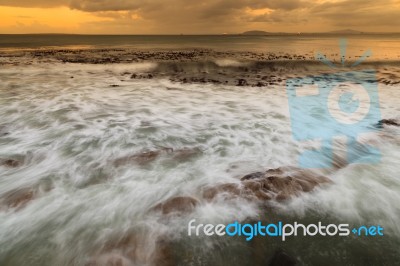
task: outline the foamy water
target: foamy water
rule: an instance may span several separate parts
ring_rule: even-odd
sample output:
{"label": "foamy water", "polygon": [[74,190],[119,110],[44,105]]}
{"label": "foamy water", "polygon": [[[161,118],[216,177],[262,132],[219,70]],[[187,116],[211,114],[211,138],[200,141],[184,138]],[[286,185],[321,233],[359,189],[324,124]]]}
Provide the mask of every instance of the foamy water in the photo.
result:
{"label": "foamy water", "polygon": [[[200,197],[201,187],[224,182],[237,182],[244,174],[282,166],[296,166],[299,153],[309,144],[295,142],[292,138],[286,92],[283,87],[255,88],[171,83],[166,80],[131,80],[128,74],[153,69],[154,64],[140,64],[101,66],[56,63],[22,67],[7,67],[0,70],[0,126],[10,134],[0,137],[0,158],[24,158],[24,164],[18,168],[0,168],[0,197],[18,189],[34,188],[39,195],[20,210],[5,209],[0,212],[0,259],[7,265],[20,265],[30,260],[30,265],[84,265],[109,239],[118,238],[133,232],[141,232],[146,236],[142,243],[149,254],[158,236],[166,236],[184,242],[188,221],[195,218],[203,222],[221,223],[260,217],[260,209],[256,204],[243,200],[218,201],[211,203],[202,202],[192,214],[165,220],[148,209],[173,196],[187,196]],[[340,221],[358,224],[379,224],[384,226],[391,244],[399,242],[400,194],[399,164],[400,160],[399,128],[389,127],[372,139],[382,151],[382,163],[374,165],[351,165],[329,175],[334,183],[283,204],[276,204],[278,214],[303,219],[312,215],[313,219],[330,216]],[[146,166],[132,164],[116,167],[113,163],[116,159],[146,151],[159,150],[164,147],[177,149],[198,148],[202,151],[199,156],[178,161],[164,155]],[[380,86],[380,95],[382,118],[395,118],[400,116],[398,101],[400,93],[395,87]],[[202,238],[205,250],[213,245],[213,241]],[[238,62],[225,61],[220,64],[238,64]],[[191,265],[204,265],[200,262],[190,261]],[[229,245],[231,240],[227,239],[224,245]]]}

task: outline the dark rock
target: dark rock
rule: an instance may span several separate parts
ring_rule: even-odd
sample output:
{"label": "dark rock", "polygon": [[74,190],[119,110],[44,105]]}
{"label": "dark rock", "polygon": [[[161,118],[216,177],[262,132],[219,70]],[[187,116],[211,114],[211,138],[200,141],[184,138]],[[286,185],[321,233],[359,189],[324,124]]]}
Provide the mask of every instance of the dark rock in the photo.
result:
{"label": "dark rock", "polygon": [[172,266],[177,265],[177,262],[175,261],[173,249],[173,244],[172,242],[165,239],[159,238],[156,242],[156,246],[154,251],[152,255],[151,256],[151,263],[152,265],[163,266]]}
{"label": "dark rock", "polygon": [[279,200],[285,200],[298,195],[304,192],[310,192],[317,186],[324,183],[330,183],[329,179],[312,171],[293,167],[280,167],[282,168],[270,169],[264,172],[257,172],[246,175],[241,178],[241,184],[231,183],[221,184],[214,187],[205,188],[203,191],[203,197],[208,200],[212,200],[220,195],[226,198],[242,197],[251,200],[259,200],[264,201],[274,199]]}
{"label": "dark rock", "polygon": [[297,260],[289,255],[284,251],[281,249],[277,250],[268,265],[269,266],[294,266],[298,265]]}
{"label": "dark rock", "polygon": [[32,186],[26,187],[20,187],[9,191],[0,195],[0,209],[2,210],[12,208],[17,211],[23,208],[27,205],[32,201],[39,197],[41,193],[49,192],[54,188],[50,179],[44,179],[37,183]]}
{"label": "dark rock", "polygon": [[8,208],[15,208],[20,209],[26,206],[29,202],[33,200],[35,195],[33,189],[29,188],[25,188],[23,189],[19,189],[8,192],[0,201],[1,203],[0,205],[6,206]]}
{"label": "dark rock", "polygon": [[204,189],[203,190],[203,197],[207,200],[212,200],[218,196],[222,196],[227,198],[231,198],[239,196],[241,192],[241,188],[239,184],[231,183],[227,183],[225,184],[221,184],[214,187],[208,187]]}
{"label": "dark rock", "polygon": [[260,82],[257,82],[256,86],[259,87],[263,87],[267,85],[263,82],[259,81]]}
{"label": "dark rock", "polygon": [[196,156],[200,155],[202,152],[202,150],[198,148],[183,148],[181,149],[175,150],[171,150],[173,157],[174,160],[178,160],[180,161],[187,160]]}
{"label": "dark rock", "polygon": [[[129,232],[128,234],[121,237],[110,238],[100,249],[90,255],[90,257],[84,266],[121,266],[144,265],[170,266],[175,265],[172,247],[173,247],[173,243],[169,241],[163,236],[158,236],[150,235],[145,232]],[[151,249],[149,246],[151,243]]]}
{"label": "dark rock", "polygon": [[109,86],[111,87],[120,87],[120,85],[113,84],[111,85]]}
{"label": "dark rock", "polygon": [[241,178],[241,182],[242,181],[253,179],[261,178],[265,175],[264,174],[263,172],[257,172],[253,173],[246,175],[245,176]]}
{"label": "dark rock", "polygon": [[137,74],[132,74],[131,77],[131,79],[136,79],[137,78]]}
{"label": "dark rock", "polygon": [[114,166],[118,167],[121,166],[129,164],[134,163],[141,165],[144,165],[149,163],[153,161],[159,157],[161,153],[161,151],[147,151],[149,152],[144,152],[130,156],[123,157],[119,158],[114,161]]}
{"label": "dark rock", "polygon": [[173,213],[178,214],[190,213],[199,203],[199,201],[194,198],[186,196],[187,197],[181,196],[177,197],[175,197],[167,200],[167,201],[161,203],[152,208],[152,210],[160,211],[165,215]]}
{"label": "dark rock", "polygon": [[6,125],[0,125],[0,137],[4,136],[9,135],[9,133]]}
{"label": "dark rock", "polygon": [[177,91],[182,90],[180,88],[166,87],[166,90],[171,91],[175,91],[173,90]]}
{"label": "dark rock", "polygon": [[400,122],[399,122],[394,119],[383,119],[381,120],[377,123],[376,127],[381,128],[382,128],[386,125],[395,126],[400,126]]}
{"label": "dark rock", "polygon": [[238,79],[237,84],[237,86],[246,86],[248,84],[246,79]]}
{"label": "dark rock", "polygon": [[216,84],[220,84],[221,82],[219,80],[213,79],[208,79],[208,82]]}
{"label": "dark rock", "polygon": [[175,150],[172,148],[167,147],[163,147],[158,150],[144,152],[137,154],[129,156],[122,157],[115,160],[113,164],[117,167],[129,164],[134,163],[141,165],[145,165],[155,160],[159,157],[163,155],[167,155],[172,156],[172,159],[182,161],[192,158],[202,153],[201,149],[197,148],[184,148]]}
{"label": "dark rock", "polygon": [[10,168],[14,168],[18,167],[22,165],[22,162],[17,160],[11,159],[0,159],[0,166],[4,166]]}

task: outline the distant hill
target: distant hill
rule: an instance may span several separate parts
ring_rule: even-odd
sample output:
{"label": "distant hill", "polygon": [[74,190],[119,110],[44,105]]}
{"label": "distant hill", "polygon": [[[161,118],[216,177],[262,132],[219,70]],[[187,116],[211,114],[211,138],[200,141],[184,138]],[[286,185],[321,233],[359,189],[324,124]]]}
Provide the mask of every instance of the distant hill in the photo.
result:
{"label": "distant hill", "polygon": [[281,35],[307,35],[324,34],[343,35],[349,35],[366,34],[366,32],[359,31],[350,29],[346,29],[342,30],[333,31],[325,32],[313,32],[315,33],[309,32],[300,33],[280,32],[269,32],[258,30],[247,31],[240,34],[240,35],[253,36],[262,36]]}
{"label": "distant hill", "polygon": [[350,29],[344,29],[346,30],[331,31],[326,33],[333,34],[363,34],[364,32],[354,30]]}
{"label": "distant hill", "polygon": [[253,31],[247,31],[242,33],[242,35],[249,35],[253,36],[256,35],[258,36],[263,35],[267,35],[271,33],[263,31],[255,30]]}

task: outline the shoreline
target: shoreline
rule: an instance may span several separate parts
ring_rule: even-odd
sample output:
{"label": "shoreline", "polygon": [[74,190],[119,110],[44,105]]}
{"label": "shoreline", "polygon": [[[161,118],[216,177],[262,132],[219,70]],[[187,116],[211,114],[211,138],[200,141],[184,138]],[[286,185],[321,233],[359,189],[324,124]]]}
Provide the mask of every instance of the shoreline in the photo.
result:
{"label": "shoreline", "polygon": [[[133,72],[125,71],[122,75],[130,75],[132,79],[168,79],[173,82],[193,84],[207,84],[254,87],[265,87],[277,85],[284,85],[286,79],[291,78],[309,76],[316,76],[334,73],[340,71],[356,71],[370,69],[377,71],[377,79],[379,83],[387,85],[400,84],[400,60],[366,61],[356,67],[344,67],[332,68],[319,61],[309,54],[300,55],[284,53],[265,53],[228,51],[224,52],[208,49],[182,49],[178,50],[164,49],[144,50],[118,49],[35,49],[33,50],[0,51],[0,65],[13,67],[39,64],[43,63],[52,64],[93,65],[112,66],[122,64],[154,63],[156,67],[146,70]],[[338,60],[334,57],[333,62],[336,66],[340,65]],[[357,60],[351,60],[346,63],[350,65]],[[120,86],[115,83],[115,87]]]}
{"label": "shoreline", "polygon": [[[314,144],[292,141],[284,82],[290,77],[336,72],[319,62],[287,61],[263,61],[227,58],[222,54],[217,58],[204,56],[186,62],[174,58],[165,61],[147,60],[129,63],[64,63],[54,57],[60,54],[3,58],[8,64],[0,71],[3,84],[1,91],[3,121],[0,125],[2,185],[0,199],[0,210],[5,222],[0,226],[6,234],[1,244],[8,248],[1,253],[10,265],[19,265],[31,258],[32,265],[69,264],[84,265],[102,265],[109,263],[159,265],[194,264],[200,259],[203,265],[230,265],[239,261],[241,265],[281,265],[279,257],[310,266],[323,259],[341,265],[347,261],[360,266],[365,259],[376,264],[389,262],[399,256],[396,247],[400,230],[396,222],[399,183],[396,174],[398,170],[398,134],[399,126],[397,86],[386,86],[381,95],[383,120],[370,123],[383,131],[377,136],[366,137],[365,143],[376,144],[385,156],[381,165],[348,165],[343,163],[345,144],[338,142],[335,169],[316,173],[297,168],[298,154]],[[357,226],[379,222],[388,230],[388,237],[378,238],[373,242],[360,238],[312,238],[312,245],[303,245],[311,239],[300,236],[284,242],[258,237],[249,243],[241,238],[188,238],[187,223],[193,218],[203,223],[257,222],[298,221],[304,223],[347,223]],[[398,82],[399,70],[384,65],[378,70],[380,82]],[[345,257],[349,250],[356,251],[361,244],[367,250],[361,255]],[[250,87],[260,80],[269,84],[264,88]],[[84,53],[82,60],[90,61],[95,53]],[[374,257],[368,250],[384,250]],[[319,252],[330,248],[333,252],[322,256]],[[98,53],[103,58],[111,58],[107,53]],[[214,246],[224,246],[222,253]],[[51,246],[55,238],[60,245]],[[33,256],[41,251],[42,257]]]}

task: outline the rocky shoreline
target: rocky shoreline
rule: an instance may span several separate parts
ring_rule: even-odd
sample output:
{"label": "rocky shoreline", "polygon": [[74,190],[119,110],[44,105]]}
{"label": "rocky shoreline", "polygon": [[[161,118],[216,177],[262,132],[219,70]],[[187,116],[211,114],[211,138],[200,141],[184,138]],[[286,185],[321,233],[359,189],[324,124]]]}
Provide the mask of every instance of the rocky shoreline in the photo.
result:
{"label": "rocky shoreline", "polygon": [[[334,168],[328,171],[316,171],[290,166],[284,166],[272,169],[268,169],[263,172],[255,172],[243,175],[236,183],[222,183],[214,186],[201,188],[202,199],[197,199],[190,196],[179,196],[172,198],[153,207],[152,210],[156,210],[160,211],[164,214],[177,213],[185,213],[192,210],[202,201],[212,201],[219,197],[228,200],[236,197],[240,197],[246,200],[263,202],[272,200],[281,201],[288,200],[301,194],[310,192],[316,187],[322,184],[328,184],[332,181],[324,176],[347,166],[347,164],[342,164],[338,166],[334,164]],[[110,160],[110,166],[115,168],[136,166],[145,167],[160,158],[168,158],[179,163],[185,162],[193,158],[202,154],[202,150],[196,147],[175,149],[170,147],[160,147],[160,149],[146,151]],[[51,188],[44,189],[39,186],[9,192],[0,197],[0,209],[14,208],[19,209],[23,207],[35,198],[41,192],[48,192]],[[0,167],[6,170],[10,170],[22,168],[27,164],[31,163],[28,155],[24,156],[19,156],[7,158],[0,158]],[[388,127],[392,127],[396,128],[400,127],[400,121],[396,119],[382,119],[373,126],[384,129]],[[336,156],[339,161],[343,159]]]}
{"label": "rocky shoreline", "polygon": [[[173,82],[223,85],[257,87],[267,87],[275,85],[284,85],[287,78],[334,73],[339,70],[331,69],[316,59],[313,54],[306,54],[302,55],[283,53],[266,53],[231,51],[224,52],[207,49],[161,50],[104,49],[41,49],[39,50],[0,51],[0,65],[7,66],[30,65],[37,63],[86,64],[99,65],[128,64],[150,62],[155,64],[155,68],[135,73],[127,72],[121,74],[127,75],[134,80],[157,79],[168,79]],[[387,85],[400,84],[400,66],[398,61],[371,61],[365,62],[361,66],[354,68],[340,68],[346,71],[361,69],[375,69],[378,74],[378,82]],[[122,84],[113,84],[116,88]],[[332,61],[338,64],[338,59]],[[333,53],[333,57],[338,56]]]}
{"label": "rocky shoreline", "polygon": [[[262,172],[255,172],[244,175],[235,182],[221,183],[210,186],[200,187],[197,196],[191,195],[178,195],[158,203],[148,210],[148,215],[154,215],[163,221],[168,223],[169,219],[188,216],[199,206],[217,201],[227,201],[239,199],[253,202],[260,205],[260,209],[265,208],[272,201],[284,202],[299,196],[304,193],[310,193],[317,187],[332,184],[331,179],[317,171],[286,166],[268,169]],[[143,233],[137,233],[126,234],[123,238],[111,239],[102,247],[91,256],[86,265],[96,266],[101,265],[130,265],[134,263],[150,265],[175,265],[174,252],[174,241],[165,235],[160,235],[155,239],[150,252],[143,243],[147,243],[151,237]],[[169,158],[176,161],[187,161],[203,152],[198,148],[186,148],[176,149],[168,147],[162,147],[158,150],[148,151],[114,159],[110,161],[111,166],[116,168],[136,166],[145,167],[161,157]],[[32,201],[49,191],[53,188],[44,184],[39,184],[33,187],[22,188],[5,194],[0,198],[0,211],[20,211]],[[278,249],[270,259],[263,264],[272,266],[283,265],[293,266],[299,264],[296,258],[290,255],[284,249]],[[22,158],[0,158],[0,167],[10,170],[22,168],[29,160]],[[395,119],[383,119],[374,126],[383,128],[388,127],[399,127],[400,123]],[[254,253],[259,248],[256,240],[253,244]]]}
{"label": "rocky shoreline", "polygon": [[[29,64],[34,62],[55,63],[78,66],[82,64],[104,65],[155,62],[155,67],[148,70],[121,72],[117,77],[120,81],[108,86],[117,89],[128,81],[154,79],[167,79],[173,82],[185,84],[193,83],[237,86],[244,87],[266,87],[279,85],[284,86],[287,78],[312,74],[321,74],[331,71],[320,63],[304,56],[298,56],[248,53],[218,52],[207,50],[186,51],[130,52],[123,50],[58,50],[43,50],[4,54],[0,54],[2,66],[17,66],[24,63]],[[187,217],[199,207],[221,201],[230,201],[239,200],[253,203],[261,209],[274,203],[285,203],[306,193],[311,193],[319,187],[328,186],[332,183],[327,174],[290,166],[272,167],[264,166],[264,171],[248,172],[235,179],[210,185],[196,187],[194,195],[178,193],[161,201],[154,201],[150,208],[145,207],[146,215],[158,217],[164,224],[175,217]],[[151,265],[175,265],[173,253],[174,243],[168,236],[161,235],[154,239],[150,239],[153,235],[140,234],[133,232],[120,237],[107,239],[106,243],[91,254],[87,265],[129,265],[133,263]],[[110,156],[107,162],[108,167],[114,170],[138,167],[146,167],[160,159],[166,159],[176,163],[187,162],[203,154],[200,148],[193,147],[175,148],[172,144],[171,147],[160,147],[114,158]],[[18,213],[53,189],[51,184],[41,182],[5,192],[0,195],[0,212]],[[33,163],[28,156],[22,156],[0,158],[0,171],[19,171]],[[400,69],[378,65],[378,80],[381,84],[392,85],[400,83]],[[298,265],[297,261],[284,250],[277,250],[265,265]],[[400,123],[397,119],[383,119],[372,126],[385,129],[398,128]],[[12,136],[13,132],[6,126],[0,125],[0,137]],[[105,182],[113,176],[102,176],[95,180],[96,184]],[[144,243],[153,240],[151,253]],[[333,171],[337,171],[348,165],[340,163]],[[65,79],[80,78],[68,75]],[[171,85],[168,90],[180,89]],[[94,183],[86,183],[82,186],[90,186]]]}

